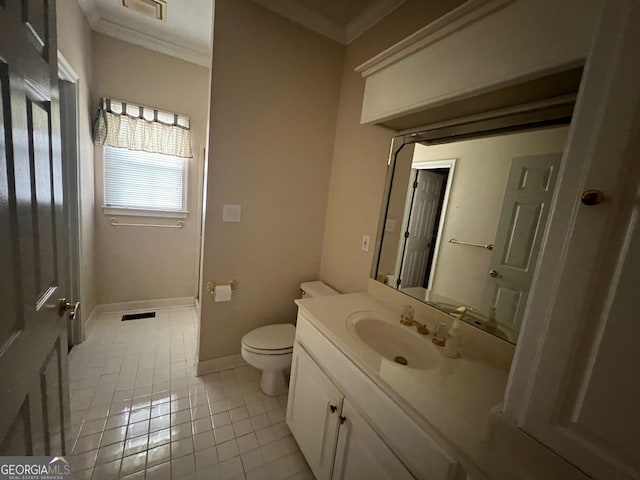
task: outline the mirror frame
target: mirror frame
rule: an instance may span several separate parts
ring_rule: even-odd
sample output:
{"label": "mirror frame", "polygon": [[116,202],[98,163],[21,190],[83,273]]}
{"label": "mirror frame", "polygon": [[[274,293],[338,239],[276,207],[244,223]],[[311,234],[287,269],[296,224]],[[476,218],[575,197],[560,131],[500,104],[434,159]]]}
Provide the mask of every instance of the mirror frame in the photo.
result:
{"label": "mirror frame", "polygon": [[[386,219],[389,207],[391,187],[394,179],[397,155],[404,146],[418,142],[428,145],[434,145],[477,138],[486,137],[556,126],[570,124],[577,95],[566,95],[545,101],[526,104],[428,126],[401,133],[392,139],[381,206],[370,278],[376,282],[379,266]],[[426,301],[415,299],[449,315],[451,314]],[[407,293],[384,283],[379,282],[401,294],[414,298]],[[499,337],[506,341],[510,340]]]}

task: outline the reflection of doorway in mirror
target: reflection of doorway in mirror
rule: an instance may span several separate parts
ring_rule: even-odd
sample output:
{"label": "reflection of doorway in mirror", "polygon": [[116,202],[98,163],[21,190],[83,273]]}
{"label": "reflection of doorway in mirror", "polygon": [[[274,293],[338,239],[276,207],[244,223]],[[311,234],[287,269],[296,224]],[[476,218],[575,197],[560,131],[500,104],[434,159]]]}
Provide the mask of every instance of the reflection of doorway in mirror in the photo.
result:
{"label": "reflection of doorway in mirror", "polygon": [[430,288],[433,278],[433,273],[439,245],[446,206],[455,164],[455,159],[412,163],[411,177],[406,198],[405,213],[402,226],[404,238],[399,244],[396,271],[400,274],[396,280],[396,288],[402,288],[421,287],[426,289]]}
{"label": "reflection of doorway in mirror", "polygon": [[519,329],[538,256],[557,177],[561,157],[561,153],[546,154],[517,157],[512,160],[496,235],[495,243],[491,258],[483,296],[483,309],[512,340],[516,339]]}

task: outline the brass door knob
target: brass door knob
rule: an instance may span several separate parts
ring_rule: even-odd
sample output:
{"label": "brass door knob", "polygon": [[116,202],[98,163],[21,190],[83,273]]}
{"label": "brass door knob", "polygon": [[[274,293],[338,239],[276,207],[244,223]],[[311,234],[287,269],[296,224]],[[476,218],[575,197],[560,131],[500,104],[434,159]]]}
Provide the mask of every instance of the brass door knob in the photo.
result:
{"label": "brass door knob", "polygon": [[595,189],[591,189],[584,191],[581,197],[581,201],[583,205],[590,206],[594,206],[600,204],[604,199],[604,195],[602,191]]}
{"label": "brass door knob", "polygon": [[77,314],[80,303],[78,302],[73,303],[69,303],[66,298],[60,298],[58,304],[58,316],[62,317],[67,311],[69,320],[74,320]]}

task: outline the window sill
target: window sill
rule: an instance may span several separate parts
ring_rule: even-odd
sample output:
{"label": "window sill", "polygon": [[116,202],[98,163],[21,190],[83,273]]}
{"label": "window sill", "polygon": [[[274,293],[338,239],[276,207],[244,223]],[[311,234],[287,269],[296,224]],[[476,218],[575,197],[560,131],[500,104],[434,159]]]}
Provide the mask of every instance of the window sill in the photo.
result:
{"label": "window sill", "polygon": [[187,218],[189,211],[177,211],[159,210],[143,209],[120,207],[103,206],[102,208],[105,215],[113,215],[128,216],[145,217],[168,218],[177,218],[182,219]]}

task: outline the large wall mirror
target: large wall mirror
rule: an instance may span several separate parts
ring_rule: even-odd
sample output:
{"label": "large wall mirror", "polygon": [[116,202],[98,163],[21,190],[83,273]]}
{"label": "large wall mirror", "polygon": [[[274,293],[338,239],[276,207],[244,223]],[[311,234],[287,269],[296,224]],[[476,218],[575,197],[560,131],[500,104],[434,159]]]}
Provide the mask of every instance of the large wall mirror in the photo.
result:
{"label": "large wall mirror", "polygon": [[570,114],[556,114],[550,119],[517,125],[518,119],[504,120],[502,126],[481,122],[469,131],[449,129],[445,132],[428,131],[394,138],[378,239],[378,253],[372,274],[376,280],[513,343],[516,341],[540,251],[568,132]]}

